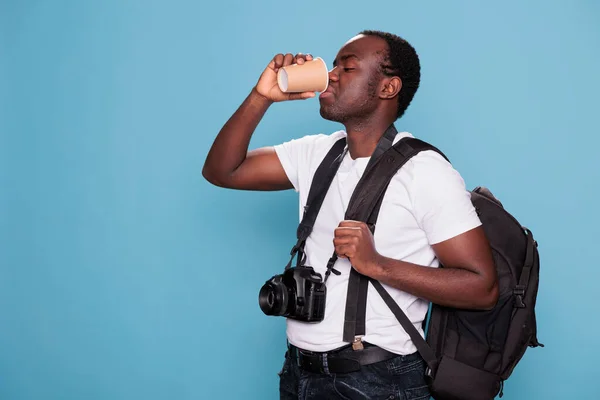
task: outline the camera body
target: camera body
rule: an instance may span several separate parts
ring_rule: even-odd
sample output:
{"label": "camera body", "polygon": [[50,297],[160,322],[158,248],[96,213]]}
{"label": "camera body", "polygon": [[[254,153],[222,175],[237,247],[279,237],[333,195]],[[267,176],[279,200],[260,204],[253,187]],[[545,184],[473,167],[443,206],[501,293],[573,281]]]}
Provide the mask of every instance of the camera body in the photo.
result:
{"label": "camera body", "polygon": [[325,311],[326,291],[326,287],[321,275],[315,272],[313,268],[308,266],[299,266],[285,270],[283,274],[275,275],[264,284],[259,293],[259,304],[262,310],[266,315],[283,316],[292,319],[308,322],[319,322],[323,320]]}

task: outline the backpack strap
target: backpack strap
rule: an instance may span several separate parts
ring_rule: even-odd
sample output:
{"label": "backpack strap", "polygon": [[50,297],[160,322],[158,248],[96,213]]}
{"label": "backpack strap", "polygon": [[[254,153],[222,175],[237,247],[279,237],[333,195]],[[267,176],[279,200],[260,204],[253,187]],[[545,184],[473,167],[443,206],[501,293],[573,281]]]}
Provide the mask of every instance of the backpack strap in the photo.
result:
{"label": "backpack strap", "polygon": [[434,351],[420,334],[403,311],[381,284],[380,282],[372,279],[369,279],[384,301],[393,313],[403,328],[407,333],[416,347],[418,351],[423,358],[429,368],[428,372],[437,370],[438,361]]}
{"label": "backpack strap", "polygon": [[[353,193],[347,212],[348,218],[360,221],[365,221],[374,233],[375,225],[385,192],[392,178],[403,165],[414,156],[422,151],[432,150],[437,152],[448,160],[442,152],[430,144],[414,138],[404,138],[383,154],[371,170],[366,170]],[[367,291],[358,290],[364,282],[371,282],[407,333],[430,368],[434,372],[438,364],[434,352],[417,330],[406,315],[380,283],[361,274],[352,267],[350,281],[358,280],[359,284],[348,288],[347,302],[351,299],[356,299],[358,309],[366,309]],[[358,314],[356,319],[355,330],[352,330],[350,318],[354,315],[346,315],[346,320],[344,324],[344,341],[352,342],[355,349],[361,349],[361,336],[365,334],[365,314]]]}
{"label": "backpack strap", "polygon": [[[343,335],[343,341],[353,343],[353,346],[360,346],[359,341],[355,341],[355,337],[362,337],[366,329],[365,323],[366,311],[366,299],[368,288],[368,280],[362,279],[355,270],[351,267],[348,284]],[[383,134],[364,171],[370,170],[377,162],[381,156],[393,146],[393,142],[398,132],[393,124]],[[333,265],[337,259],[337,254],[334,252],[327,265]],[[345,219],[356,219],[349,217],[347,209]],[[352,197],[351,199],[348,208],[349,210],[352,203]],[[358,301],[364,297],[364,302]],[[354,189],[353,196],[356,192],[356,188]],[[361,184],[359,180],[357,187]]]}
{"label": "backpack strap", "polygon": [[524,228],[527,237],[526,254],[525,261],[518,284],[514,287],[513,292],[515,296],[514,308],[524,308],[527,306],[523,301],[529,280],[532,267],[534,263],[534,254],[536,243],[530,230],[526,228]]}
{"label": "backpack strap", "polygon": [[306,258],[304,251],[305,242],[311,233],[319,211],[331,183],[340,165],[344,155],[344,148],[346,144],[346,138],[341,138],[332,146],[315,172],[309,192],[302,219],[297,229],[296,234],[298,240],[290,252],[291,258],[285,268],[286,270],[290,268],[294,257],[297,253],[297,266],[303,264]]}

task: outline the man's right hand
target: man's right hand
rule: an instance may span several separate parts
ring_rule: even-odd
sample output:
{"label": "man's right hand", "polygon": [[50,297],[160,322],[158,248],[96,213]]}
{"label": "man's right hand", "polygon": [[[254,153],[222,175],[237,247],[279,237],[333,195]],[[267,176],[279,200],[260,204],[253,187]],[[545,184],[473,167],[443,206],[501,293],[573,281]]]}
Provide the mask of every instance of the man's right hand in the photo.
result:
{"label": "man's right hand", "polygon": [[217,136],[207,156],[203,169],[203,176],[210,182],[218,186],[237,189],[252,190],[285,190],[293,187],[273,147],[266,147],[248,151],[250,139],[257,126],[272,103],[281,101],[307,99],[315,96],[315,92],[293,93],[282,93],[277,83],[277,74],[280,68],[296,63],[301,64],[314,58],[310,55],[297,54],[297,56],[278,54],[271,61],[246,99],[225,124]]}
{"label": "man's right hand", "polygon": [[281,91],[277,83],[277,74],[280,68],[297,63],[301,65],[306,61],[312,60],[314,58],[309,54],[306,55],[299,53],[295,56],[289,53],[285,55],[281,54],[277,54],[271,61],[260,77],[257,84],[254,89],[259,95],[272,102],[279,102],[289,100],[300,100],[315,97],[315,92],[291,93],[285,93]]}

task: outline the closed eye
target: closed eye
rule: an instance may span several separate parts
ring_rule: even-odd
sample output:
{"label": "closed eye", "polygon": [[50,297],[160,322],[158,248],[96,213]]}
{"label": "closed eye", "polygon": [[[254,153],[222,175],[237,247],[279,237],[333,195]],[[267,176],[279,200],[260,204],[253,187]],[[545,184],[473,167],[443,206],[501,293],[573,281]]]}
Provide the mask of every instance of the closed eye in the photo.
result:
{"label": "closed eye", "polygon": [[353,70],[356,68],[344,68],[344,72],[348,72]]}

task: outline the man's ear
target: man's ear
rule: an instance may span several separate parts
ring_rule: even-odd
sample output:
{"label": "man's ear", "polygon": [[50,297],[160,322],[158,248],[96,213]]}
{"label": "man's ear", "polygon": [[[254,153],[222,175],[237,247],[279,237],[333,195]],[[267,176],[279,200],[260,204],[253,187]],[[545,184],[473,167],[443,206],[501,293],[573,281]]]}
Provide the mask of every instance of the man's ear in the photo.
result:
{"label": "man's ear", "polygon": [[380,98],[385,99],[392,99],[398,95],[402,87],[402,82],[400,78],[396,76],[387,78],[383,81],[383,87],[380,93]]}

